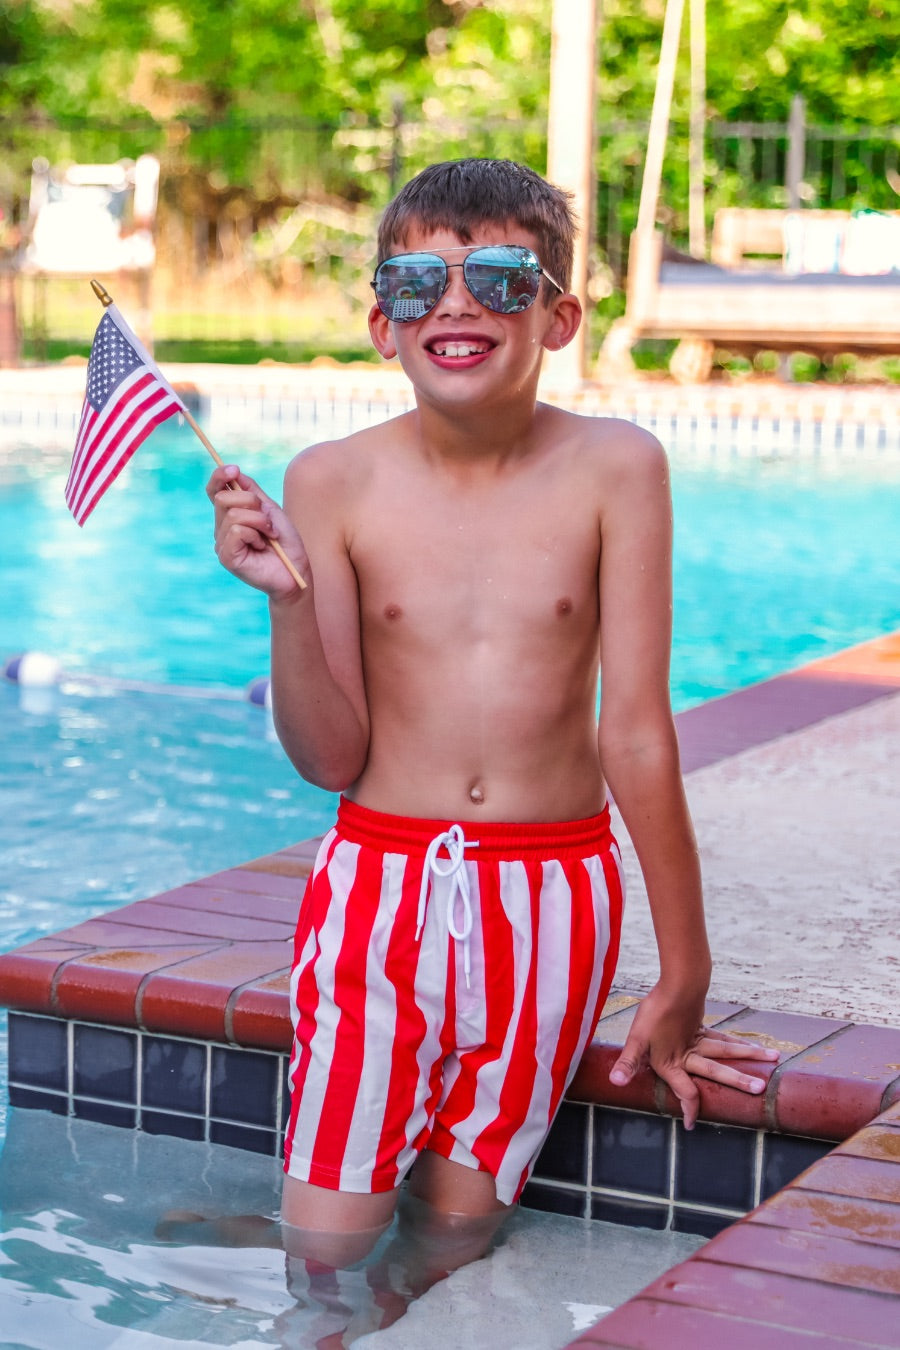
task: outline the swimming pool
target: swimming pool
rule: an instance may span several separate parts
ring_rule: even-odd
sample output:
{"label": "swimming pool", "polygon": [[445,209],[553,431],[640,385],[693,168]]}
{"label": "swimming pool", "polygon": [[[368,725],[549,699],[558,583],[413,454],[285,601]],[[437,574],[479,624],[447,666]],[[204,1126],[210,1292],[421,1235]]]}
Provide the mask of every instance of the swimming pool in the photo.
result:
{"label": "swimming pool", "polygon": [[[72,676],[58,691],[24,691],[0,682],[0,750],[6,770],[0,788],[0,950],[70,925],[98,912],[322,832],[333,817],[334,798],[300,782],[274,738],[267,714],[241,698],[246,682],[268,670],[266,602],[220,569],[211,547],[211,512],[203,490],[210,463],[189,429],[166,428],[147,442],[83,530],[76,528],[62,501],[69,456],[24,449],[0,467],[0,530],[8,542],[0,591],[0,657],[40,648],[57,656]],[[677,709],[900,626],[900,578],[895,507],[900,457],[861,464],[850,458],[827,463],[756,457],[700,464],[686,446],[672,450],[676,523],[673,700]],[[248,449],[245,465],[276,495],[289,450],[282,442]],[[167,684],[168,693],[85,682],[79,672]],[[5,1046],[0,1039],[0,1076],[5,1082]]]}
{"label": "swimming pool", "polygon": [[[300,784],[274,740],[266,714],[240,698],[242,687],[268,665],[264,602],[220,571],[211,552],[205,459],[187,433],[153,438],[83,533],[75,528],[60,502],[66,463],[24,456],[0,483],[0,524],[17,549],[3,568],[0,657],[36,647],[53,652],[75,676],[47,695],[0,686],[1,748],[7,769],[2,788],[0,946],[10,946],[103,909],[317,832],[330,820],[334,800]],[[676,622],[672,697],[679,708],[899,625],[894,501],[900,466],[815,465],[758,459],[702,469],[676,447]],[[47,1130],[61,1132],[57,1147],[28,1120],[30,1159],[21,1154],[14,1112],[5,1176],[40,1176],[40,1157],[66,1153],[76,1174],[100,1165],[106,1178],[97,1206],[54,1189],[45,1204],[15,1212],[4,1182],[6,1255],[19,1262],[12,1306],[41,1309],[33,1344],[58,1344],[73,1323],[91,1325],[92,1344],[115,1344],[123,1326],[160,1344],[159,1333],[179,1319],[178,1344],[202,1325],[204,1343],[272,1344],[272,1324],[287,1305],[269,1259],[240,1260],[240,1291],[219,1256],[197,1247],[160,1250],[140,1222],[119,1228],[109,1218],[130,1204],[123,1160],[162,1142],[47,1117]],[[177,1167],[176,1193],[193,1178],[221,1180],[222,1148],[175,1143],[161,1169]],[[77,679],[79,672],[194,686],[203,696],[122,689]],[[286,451],[275,445],[246,455],[247,466],[276,494]],[[141,1171],[136,1195],[153,1196],[162,1172]],[[269,1208],[277,1181],[267,1172],[255,1208]],[[115,1150],[123,1183],[109,1190],[109,1163]],[[240,1178],[252,1177],[244,1153],[235,1163]],[[479,1318],[491,1286],[475,1294]],[[216,1317],[212,1343],[202,1314]]]}

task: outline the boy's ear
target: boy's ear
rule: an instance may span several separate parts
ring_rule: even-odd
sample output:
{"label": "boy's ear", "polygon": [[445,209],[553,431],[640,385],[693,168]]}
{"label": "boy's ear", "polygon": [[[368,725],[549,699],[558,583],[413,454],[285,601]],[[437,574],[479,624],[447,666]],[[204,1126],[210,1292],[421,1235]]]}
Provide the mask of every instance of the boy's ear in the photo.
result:
{"label": "boy's ear", "polygon": [[373,305],[368,316],[368,325],[371,339],[375,348],[385,360],[389,360],[397,356],[397,349],[393,339],[390,323],[377,305]]}
{"label": "boy's ear", "polygon": [[566,293],[555,299],[552,317],[543,340],[543,346],[548,350],[553,351],[562,349],[573,339],[581,323],[583,314],[580,302],[573,293]]}

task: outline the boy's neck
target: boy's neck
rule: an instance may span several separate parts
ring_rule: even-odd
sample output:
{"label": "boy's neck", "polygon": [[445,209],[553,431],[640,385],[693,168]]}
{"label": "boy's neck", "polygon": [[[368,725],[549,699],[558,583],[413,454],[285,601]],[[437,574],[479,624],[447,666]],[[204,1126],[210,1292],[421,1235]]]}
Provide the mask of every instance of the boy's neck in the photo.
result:
{"label": "boy's neck", "polygon": [[501,411],[437,409],[419,399],[414,417],[418,443],[425,457],[447,463],[481,465],[494,464],[498,467],[513,460],[527,456],[535,445],[535,434],[545,408],[532,399],[519,402],[514,410],[507,407]]}

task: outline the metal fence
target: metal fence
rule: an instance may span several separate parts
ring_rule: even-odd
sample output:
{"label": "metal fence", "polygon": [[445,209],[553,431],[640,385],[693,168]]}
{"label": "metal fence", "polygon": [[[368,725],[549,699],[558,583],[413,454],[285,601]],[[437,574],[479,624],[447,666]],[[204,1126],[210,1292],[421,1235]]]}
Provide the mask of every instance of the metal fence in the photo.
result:
{"label": "metal fence", "polygon": [[[320,303],[323,284],[336,282],[348,306],[337,315],[342,337],[364,347],[372,241],[377,214],[400,183],[430,161],[467,155],[509,156],[543,169],[546,151],[546,124],[498,120],[455,124],[411,118],[398,107],[390,124],[371,125],[349,118],[338,126],[320,126],[297,120],[193,122],[140,120],[113,126],[87,117],[60,123],[8,120],[0,132],[0,251],[6,271],[14,270],[16,250],[27,225],[31,161],[108,162],[152,151],[163,163],[157,227],[158,262],[153,299],[157,334],[164,340],[204,344],[207,350],[244,340],[289,356],[297,346],[297,310]],[[890,209],[900,205],[900,128],[806,126],[796,115],[783,123],[709,123],[705,147],[705,205],[708,228],[718,207],[730,205],[782,206],[793,198],[806,205]],[[627,241],[635,223],[646,147],[647,125],[612,120],[601,106],[596,134],[596,190],[593,231],[594,297],[615,314],[627,261]],[[71,300],[72,288],[56,283],[41,316],[23,280],[18,313],[27,357],[36,340],[84,343],[92,300]],[[674,243],[686,247],[688,211],[688,127],[675,122],[670,130],[658,217]],[[332,339],[311,320],[310,342],[331,345]]]}

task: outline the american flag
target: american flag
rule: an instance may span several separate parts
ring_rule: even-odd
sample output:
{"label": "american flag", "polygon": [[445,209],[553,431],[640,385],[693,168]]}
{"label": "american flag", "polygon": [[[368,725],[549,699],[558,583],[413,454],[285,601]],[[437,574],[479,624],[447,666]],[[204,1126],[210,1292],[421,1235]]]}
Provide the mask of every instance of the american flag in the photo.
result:
{"label": "american flag", "polygon": [[182,403],[113,303],[106,308],[94,336],[87,372],[87,385],[72,463],[64,497],[77,523],[82,526],[102,496],[149,434],[172,415],[185,411]]}

